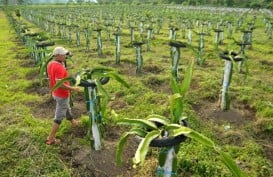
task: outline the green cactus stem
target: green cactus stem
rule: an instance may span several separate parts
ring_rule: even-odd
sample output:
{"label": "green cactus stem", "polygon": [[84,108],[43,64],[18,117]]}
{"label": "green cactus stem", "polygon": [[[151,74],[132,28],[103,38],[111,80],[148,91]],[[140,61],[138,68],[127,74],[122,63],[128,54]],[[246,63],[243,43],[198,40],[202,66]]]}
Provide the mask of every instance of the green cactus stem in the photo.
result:
{"label": "green cactus stem", "polygon": [[86,42],[86,51],[88,51],[89,53],[90,49],[90,40],[91,32],[89,28],[90,27],[86,27],[85,29],[84,27],[84,34]]}
{"label": "green cactus stem", "polygon": [[[239,54],[243,56],[245,55],[245,47],[249,45],[251,43],[237,42],[236,43],[239,47],[240,45],[240,49]],[[244,61],[245,60],[240,60],[242,61],[238,61],[238,69],[239,73],[242,73],[242,68]]]}
{"label": "green cactus stem", "polygon": [[221,41],[220,35],[221,35],[222,32],[223,34],[223,30],[219,29],[214,29],[215,35],[215,46],[217,50],[220,43],[221,44],[220,40]]}
{"label": "green cactus stem", "polygon": [[192,27],[188,27],[188,44],[191,45],[192,43]]}
{"label": "green cactus stem", "polygon": [[135,46],[136,50],[136,66],[137,64],[136,73],[139,74],[140,74],[142,69],[143,62],[142,51],[141,46],[145,43],[143,42],[135,42],[137,41],[133,42],[133,46]]}
{"label": "green cactus stem", "polygon": [[179,29],[178,28],[174,26],[170,26],[169,29],[169,39],[172,40],[176,40],[176,34]]}
{"label": "green cactus stem", "polygon": [[116,48],[115,52],[117,53],[115,53],[116,59],[116,64],[120,64],[120,56],[121,58],[120,54],[121,56],[120,51],[120,34],[119,29],[118,31],[114,33],[115,37],[115,44]]}
{"label": "green cactus stem", "polygon": [[153,29],[152,27],[148,27],[147,30],[147,51],[150,51],[151,50],[150,43],[152,37],[152,33]]}
{"label": "green cactus stem", "polygon": [[100,28],[95,29],[93,30],[97,32],[97,48],[98,56],[102,56],[103,52],[102,54],[102,44],[101,33],[102,29]]}
{"label": "green cactus stem", "polygon": [[112,25],[111,23],[106,23],[105,27],[106,25],[107,36],[107,40],[110,41],[111,37],[110,38],[111,33],[111,29]]}
{"label": "green cactus stem", "polygon": [[130,33],[131,39],[131,43],[132,45],[135,40],[135,33],[134,35],[135,26],[130,26]]}
{"label": "green cactus stem", "polygon": [[183,48],[187,46],[183,43],[178,41],[172,41],[168,44],[171,46],[171,50],[170,54],[171,52],[172,67],[171,72],[173,77],[177,79],[178,79],[178,68],[180,57],[180,48]]}
{"label": "green cactus stem", "polygon": [[230,39],[232,38],[233,30],[233,25],[231,21],[229,21],[228,24],[228,34],[227,38]]}
{"label": "green cactus stem", "polygon": [[225,60],[225,64],[223,80],[222,85],[221,96],[220,103],[220,107],[222,111],[226,111],[230,109],[230,101],[229,92],[229,88],[231,81],[232,76],[233,62],[237,62],[242,61],[242,58],[238,56],[238,54],[234,52],[230,51],[232,52],[225,52],[220,54],[220,58]]}
{"label": "green cactus stem", "polygon": [[242,34],[243,32],[242,37],[242,42],[245,43],[249,43],[250,47],[251,46],[252,40],[252,31],[250,30],[242,30]]}
{"label": "green cactus stem", "polygon": [[204,41],[204,37],[206,34],[202,32],[197,34],[199,35],[199,38],[198,51],[197,64],[200,65],[205,62],[203,60],[203,59],[202,55],[203,56]]}

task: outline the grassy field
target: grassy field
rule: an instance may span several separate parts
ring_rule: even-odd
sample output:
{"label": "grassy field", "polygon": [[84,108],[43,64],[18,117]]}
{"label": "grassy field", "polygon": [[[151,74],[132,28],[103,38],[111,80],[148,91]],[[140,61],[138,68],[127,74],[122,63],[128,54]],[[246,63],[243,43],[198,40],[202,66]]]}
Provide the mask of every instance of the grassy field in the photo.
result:
{"label": "grassy field", "polygon": [[[132,141],[128,144],[124,157],[125,164],[119,168],[115,164],[115,148],[120,135],[126,129],[115,124],[117,118],[110,113],[114,110],[119,117],[142,118],[154,113],[169,117],[169,98],[171,94],[170,83],[170,50],[168,44],[168,31],[166,27],[151,43],[151,51],[143,50],[144,63],[142,73],[138,75],[135,72],[135,49],[128,46],[130,39],[129,31],[125,30],[122,37],[121,60],[121,65],[115,65],[113,38],[103,43],[103,57],[97,56],[95,36],[91,40],[91,52],[86,52],[84,46],[76,47],[75,42],[68,44],[57,36],[50,36],[58,45],[62,45],[73,52],[73,62],[69,61],[68,66],[69,72],[73,74],[83,68],[102,66],[113,68],[118,73],[132,86],[128,89],[113,81],[105,86],[111,95],[105,120],[104,148],[101,152],[91,151],[87,137],[87,117],[83,93],[74,94],[74,105],[73,110],[76,116],[82,122],[79,127],[72,129],[67,121],[63,122],[57,136],[63,141],[59,146],[47,146],[44,142],[49,132],[54,114],[54,102],[51,98],[46,83],[41,87],[38,77],[38,69],[22,42],[16,36],[4,12],[0,10],[0,22],[1,26],[0,37],[1,44],[0,53],[0,90],[1,94],[0,103],[0,176],[53,176],[147,176],[155,176],[158,149],[151,149],[144,167],[133,169],[131,159],[136,148],[136,143]],[[273,142],[272,136],[273,132],[272,75],[273,60],[272,55],[273,40],[266,37],[263,27],[262,16],[258,16],[254,32],[252,49],[247,49],[248,63],[249,72],[247,76],[234,71],[230,88],[231,104],[231,110],[222,112],[219,108],[218,103],[221,89],[224,61],[220,60],[218,54],[221,50],[230,49],[238,50],[238,46],[232,43],[232,39],[225,39],[224,45],[219,46],[219,50],[215,50],[212,36],[205,37],[206,52],[212,54],[202,66],[196,65],[190,90],[186,98],[187,102],[185,114],[192,128],[212,139],[231,155],[246,176],[257,177],[266,177],[273,176]],[[229,171],[220,161],[216,154],[206,147],[194,141],[188,140],[182,145],[179,155],[179,176],[231,176]],[[183,80],[183,73],[190,62],[195,59],[193,52],[188,49],[181,49],[181,58],[179,68],[179,80]],[[41,29],[22,18],[32,31],[42,31]],[[196,37],[192,45],[197,46],[198,41]],[[179,33],[178,38],[182,39]],[[239,38],[239,34],[234,35]]]}

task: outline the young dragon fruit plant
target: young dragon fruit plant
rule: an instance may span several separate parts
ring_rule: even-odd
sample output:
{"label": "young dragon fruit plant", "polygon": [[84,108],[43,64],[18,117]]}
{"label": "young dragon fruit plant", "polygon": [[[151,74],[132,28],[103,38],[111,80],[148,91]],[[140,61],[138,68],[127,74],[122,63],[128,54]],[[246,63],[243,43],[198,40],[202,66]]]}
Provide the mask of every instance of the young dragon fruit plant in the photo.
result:
{"label": "young dragon fruit plant", "polygon": [[121,166],[122,160],[122,151],[124,150],[124,146],[127,141],[128,137],[133,135],[139,137],[136,139],[140,139],[139,144],[134,156],[133,161],[135,168],[138,164],[143,165],[145,158],[150,147],[159,147],[161,150],[158,156],[158,162],[159,162],[156,176],[161,177],[173,177],[177,176],[177,164],[178,160],[176,155],[179,153],[180,145],[186,138],[190,138],[204,145],[209,147],[218,153],[219,153],[221,161],[224,163],[234,176],[238,177],[242,177],[243,175],[240,169],[227,153],[223,152],[219,146],[218,146],[211,140],[200,133],[190,128],[185,120],[183,108],[185,104],[185,96],[190,87],[193,70],[194,62],[192,61],[186,72],[182,84],[179,84],[175,78],[171,76],[171,86],[174,94],[170,96],[170,100],[171,118],[169,118],[155,114],[150,115],[144,119],[124,118],[118,120],[118,124],[122,125],[133,126],[129,131],[123,133],[118,143],[116,154],[117,164]]}

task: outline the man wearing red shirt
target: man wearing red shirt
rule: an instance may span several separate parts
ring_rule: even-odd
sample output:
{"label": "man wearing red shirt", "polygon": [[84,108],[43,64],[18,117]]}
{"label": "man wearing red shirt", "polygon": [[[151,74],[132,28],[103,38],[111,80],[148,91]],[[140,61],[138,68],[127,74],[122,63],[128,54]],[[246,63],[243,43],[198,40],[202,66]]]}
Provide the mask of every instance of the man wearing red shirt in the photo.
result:
{"label": "man wearing red shirt", "polygon": [[[52,129],[45,143],[49,145],[54,144],[60,142],[57,138],[56,140],[56,134],[62,121],[64,117],[71,121],[72,127],[76,126],[78,122],[73,118],[71,111],[70,104],[69,106],[70,91],[75,91],[79,92],[81,90],[77,87],[70,86],[69,82],[65,82],[62,86],[52,92],[52,96],[55,100],[56,102],[56,106],[54,122],[53,121]],[[61,47],[56,47],[53,51],[54,60],[49,63],[47,67],[47,73],[48,73],[50,89],[52,90],[52,89],[58,81],[64,78],[68,77],[68,73],[65,67],[64,62],[68,53],[68,52],[65,48]]]}

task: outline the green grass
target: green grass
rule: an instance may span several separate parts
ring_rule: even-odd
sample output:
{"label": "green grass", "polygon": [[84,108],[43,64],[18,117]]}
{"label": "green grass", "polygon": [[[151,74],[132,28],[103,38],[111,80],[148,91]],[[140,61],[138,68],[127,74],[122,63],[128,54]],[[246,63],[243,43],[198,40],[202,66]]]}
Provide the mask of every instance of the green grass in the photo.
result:
{"label": "green grass", "polygon": [[27,68],[19,66],[22,59],[15,57],[15,54],[22,54],[20,48],[21,44],[15,39],[15,35],[12,31],[2,10],[0,14],[1,31],[0,35],[1,45],[6,45],[1,50],[0,70],[1,74],[0,85],[1,94],[0,105],[0,125],[1,129],[0,136],[0,159],[1,169],[0,176],[59,176],[70,176],[71,171],[67,167],[66,162],[63,162],[58,155],[59,149],[58,147],[49,147],[43,144],[50,129],[51,121],[40,119],[33,117],[31,108],[25,104],[30,101],[41,102],[41,97],[31,93],[28,94],[24,92],[25,88],[31,85],[32,80],[26,80],[25,77],[29,71],[33,71],[37,68]]}
{"label": "green grass", "polygon": [[[255,119],[239,127],[232,125],[230,130],[224,130],[224,124],[218,124],[213,119],[205,120],[201,115],[194,111],[194,106],[205,107],[217,102],[221,88],[224,63],[218,56],[218,51],[213,50],[214,33],[210,36],[205,36],[205,52],[212,53],[204,66],[195,66],[191,88],[186,98],[188,102],[185,112],[192,129],[196,130],[212,139],[223,147],[235,160],[247,176],[260,177],[273,176],[272,161],[266,158],[264,146],[258,143],[260,139],[272,146],[272,118],[273,112],[272,99],[272,65],[261,64],[262,61],[272,62],[272,51],[273,41],[266,38],[263,32],[262,16],[258,16],[257,27],[254,31],[253,49],[245,50],[249,60],[249,74],[246,81],[243,75],[234,72],[230,87],[231,101],[232,106],[242,105],[254,111]],[[71,166],[70,162],[63,159],[58,146],[46,146],[44,142],[50,130],[53,112],[43,117],[37,117],[32,113],[37,109],[43,108],[31,107],[31,103],[43,103],[49,98],[49,94],[41,96],[35,92],[26,92],[27,88],[37,87],[38,77],[33,79],[27,79],[27,76],[38,72],[38,68],[32,66],[22,67],[22,63],[32,61],[31,57],[23,59],[27,52],[17,38],[4,15],[3,11],[0,11],[0,22],[1,26],[0,39],[1,43],[0,54],[0,90],[1,94],[0,105],[0,164],[1,168],[0,176],[73,176],[75,169]],[[169,86],[170,66],[171,62],[168,41],[168,31],[165,23],[160,35],[155,35],[155,39],[151,41],[151,52],[146,52],[146,46],[143,47],[144,73],[138,76],[135,73],[135,49],[126,46],[130,40],[129,32],[125,26],[121,40],[122,45],[121,52],[121,66],[115,66],[114,46],[113,41],[103,41],[103,51],[105,55],[101,58],[97,57],[95,33],[92,33],[90,53],[86,53],[83,45],[77,49],[74,41],[71,46],[56,36],[50,36],[58,45],[62,45],[71,50],[74,55],[73,62],[68,62],[69,72],[73,74],[83,68],[90,68],[100,66],[112,67],[132,86],[129,90],[112,81],[105,86],[111,95],[110,104],[119,117],[142,118],[153,113],[169,116],[168,97],[171,93]],[[182,146],[179,156],[179,173],[191,176],[230,176],[228,171],[212,151],[193,141],[189,141]],[[183,78],[182,74],[191,60],[195,58],[193,52],[187,48],[181,50],[181,56],[179,70],[179,79]],[[139,169],[137,176],[149,176],[154,170],[155,159],[151,158],[145,165],[146,169]],[[225,39],[225,45],[218,47],[222,50],[227,49],[239,50],[238,46],[232,44],[232,40]],[[68,135],[69,125],[65,122],[57,135],[65,139]],[[107,111],[106,123],[115,124],[111,115],[111,107]],[[24,20],[34,32],[41,30],[34,25]],[[79,146],[86,144],[85,138],[79,141]],[[156,66],[159,72],[153,73],[151,68]],[[87,124],[86,116],[82,116],[83,124]],[[193,45],[197,46],[196,36],[194,36]],[[234,33],[236,38],[240,38],[240,33]],[[156,157],[156,153],[153,150],[151,157]],[[176,39],[181,40],[180,31]],[[124,106],[118,107],[122,102]],[[82,38],[82,44],[86,42]]]}

